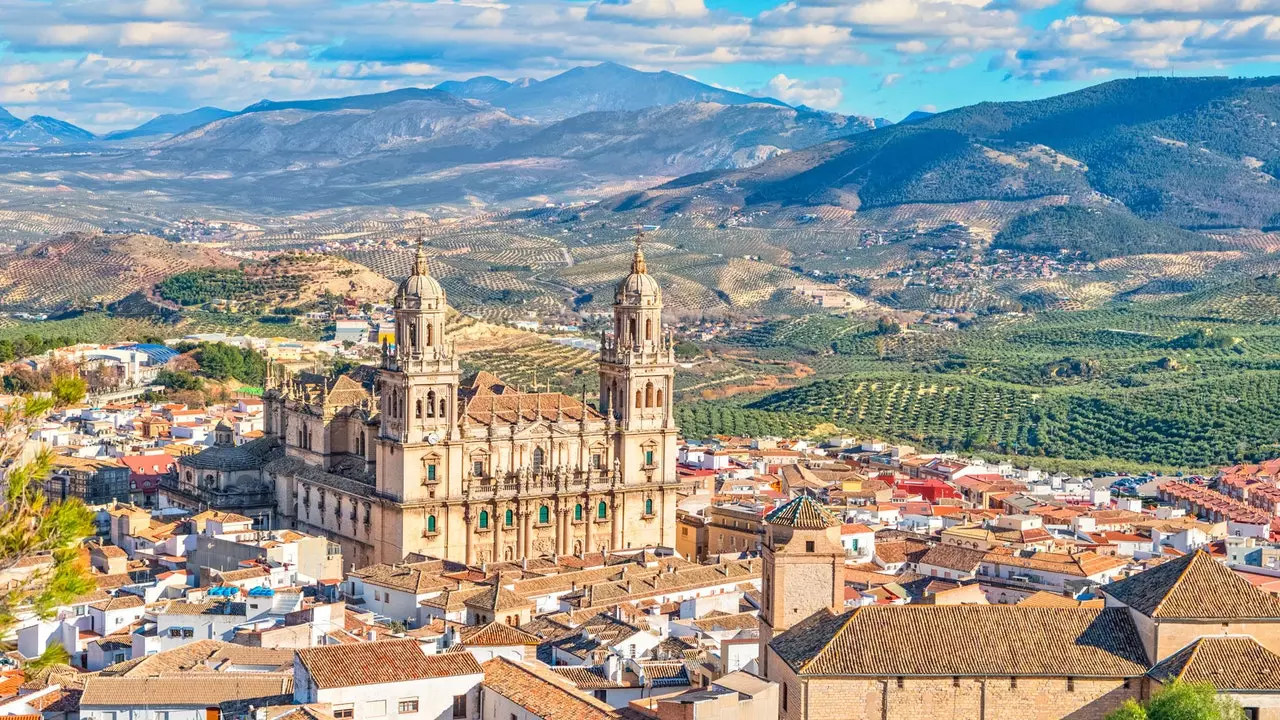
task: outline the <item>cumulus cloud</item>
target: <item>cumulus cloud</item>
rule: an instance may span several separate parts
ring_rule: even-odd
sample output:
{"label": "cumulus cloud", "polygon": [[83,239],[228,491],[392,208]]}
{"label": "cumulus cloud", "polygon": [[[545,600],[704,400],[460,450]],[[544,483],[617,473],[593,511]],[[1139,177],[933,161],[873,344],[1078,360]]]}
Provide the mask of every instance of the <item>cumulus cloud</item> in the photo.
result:
{"label": "cumulus cloud", "polygon": [[[233,109],[265,97],[291,98],[379,91],[474,75],[546,77],[579,64],[613,61],[646,70],[700,71],[717,66],[787,67],[755,91],[799,104],[832,109],[843,100],[842,83],[833,77],[802,81],[792,76],[834,76],[823,68],[894,60],[917,71],[944,72],[973,63],[1016,80],[1092,79],[1141,70],[1228,68],[1234,63],[1272,62],[1280,53],[1280,0],[1071,0],[1072,14],[1044,25],[1030,14],[1064,0],[776,0],[763,10],[745,10],[739,4],[701,0],[116,0],[0,0],[0,103],[27,114],[38,111],[89,124],[130,121],[131,113],[175,112],[210,103]],[[877,72],[881,91],[904,94],[901,72]]]}
{"label": "cumulus cloud", "polygon": [[883,90],[893,86],[903,78],[902,73],[886,73],[881,79],[877,87],[878,90]]}
{"label": "cumulus cloud", "polygon": [[836,77],[824,77],[808,81],[798,79],[779,73],[769,80],[764,87],[753,90],[751,94],[758,97],[772,97],[792,105],[804,105],[819,109],[835,109],[843,99],[843,79]]}
{"label": "cumulus cloud", "polygon": [[709,12],[702,0],[600,0],[591,5],[587,17],[597,19],[620,19],[646,21],[699,19],[707,16]]}

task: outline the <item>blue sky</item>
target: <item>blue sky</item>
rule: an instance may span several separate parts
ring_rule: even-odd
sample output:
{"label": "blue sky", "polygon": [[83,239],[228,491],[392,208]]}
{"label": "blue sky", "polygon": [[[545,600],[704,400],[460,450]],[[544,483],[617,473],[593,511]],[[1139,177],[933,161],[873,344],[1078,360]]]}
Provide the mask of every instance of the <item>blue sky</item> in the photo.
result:
{"label": "blue sky", "polygon": [[1280,74],[1280,0],[0,0],[0,105],[19,117],[39,113],[70,120],[96,131],[133,126],[157,114],[213,105],[235,110],[262,98],[282,99],[373,92],[488,74],[506,78],[543,78],[577,65],[611,60],[646,70],[667,69],[721,86],[832,110],[897,119],[917,108],[945,109],[987,100],[1029,99],[1065,92],[1105,80],[1142,74]]}

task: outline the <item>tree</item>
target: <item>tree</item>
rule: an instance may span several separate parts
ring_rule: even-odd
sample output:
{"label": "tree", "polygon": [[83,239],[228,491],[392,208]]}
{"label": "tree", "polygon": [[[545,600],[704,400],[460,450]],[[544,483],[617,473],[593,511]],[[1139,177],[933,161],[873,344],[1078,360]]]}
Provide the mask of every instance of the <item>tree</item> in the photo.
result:
{"label": "tree", "polygon": [[1213,683],[1184,683],[1175,681],[1158,692],[1143,706],[1132,700],[1128,700],[1118,709],[1107,716],[1106,720],[1244,720],[1244,713],[1240,705],[1231,697],[1219,695]]}
{"label": "tree", "polygon": [[65,375],[56,375],[52,378],[51,389],[55,403],[60,406],[72,405],[81,401],[87,393],[88,385],[85,379],[76,374],[69,374]]}
{"label": "tree", "polygon": [[[59,606],[92,590],[94,586],[79,558],[80,541],[94,532],[92,513],[78,499],[52,501],[43,494],[42,483],[51,471],[53,455],[46,447],[31,454],[29,432],[39,425],[57,401],[56,397],[36,399],[26,395],[0,410],[0,466],[6,468],[0,482],[5,497],[0,509],[0,571],[12,571],[18,568],[35,568],[23,581],[0,593],[0,636],[7,636],[16,624],[19,612],[30,612],[46,618]],[[27,669],[33,669],[66,660],[66,651],[56,644]],[[63,391],[62,396],[74,396],[74,392]]]}

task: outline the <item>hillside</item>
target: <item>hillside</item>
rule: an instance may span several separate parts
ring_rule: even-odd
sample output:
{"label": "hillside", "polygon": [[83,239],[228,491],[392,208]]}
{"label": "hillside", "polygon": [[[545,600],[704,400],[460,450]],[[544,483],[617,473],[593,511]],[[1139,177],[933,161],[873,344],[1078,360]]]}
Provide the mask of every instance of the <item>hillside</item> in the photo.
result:
{"label": "hillside", "polygon": [[1061,252],[1076,253],[1089,260],[1152,253],[1175,253],[1224,249],[1222,243],[1200,234],[1154,222],[1145,222],[1127,213],[1113,209],[1075,206],[1057,206],[1036,211],[1014,219],[997,235],[992,244],[993,248],[1042,254],[1055,255]]}
{"label": "hillside", "polygon": [[592,112],[548,125],[517,117],[484,103],[433,90],[272,106],[217,120],[146,147],[65,157],[34,154],[24,161],[41,170],[40,181],[129,197],[142,192],[183,203],[277,209],[291,211],[360,205],[411,205],[456,203],[470,205],[543,203],[551,199],[595,199],[618,189],[693,172],[753,166],[771,157],[871,127],[866,119],[757,102],[740,105],[688,102],[639,110]]}
{"label": "hillside", "polygon": [[139,138],[160,137],[176,135],[208,123],[231,116],[232,112],[214,107],[203,107],[185,113],[160,115],[134,128],[109,133],[102,138],[109,141]]}
{"label": "hillside", "polygon": [[218,251],[189,245],[180,245],[147,235],[103,235],[80,233],[69,233],[10,255],[0,257],[0,305],[43,310],[59,310],[67,307],[111,303],[137,291],[146,290],[164,277],[193,268],[234,267],[236,261]]}
{"label": "hillside", "polygon": [[1018,201],[1062,194],[1083,205],[1100,195],[1116,200],[1138,216],[1185,228],[1265,227],[1280,221],[1280,188],[1272,174],[1280,170],[1280,78],[1141,78],[1115,81],[1044,100],[978,104],[809,148],[746,170],[679,179],[629,203],[610,202],[660,212],[686,206],[692,196],[713,194],[721,205],[741,205],[747,208],[832,207],[855,211],[911,203],[956,203],[983,200]]}

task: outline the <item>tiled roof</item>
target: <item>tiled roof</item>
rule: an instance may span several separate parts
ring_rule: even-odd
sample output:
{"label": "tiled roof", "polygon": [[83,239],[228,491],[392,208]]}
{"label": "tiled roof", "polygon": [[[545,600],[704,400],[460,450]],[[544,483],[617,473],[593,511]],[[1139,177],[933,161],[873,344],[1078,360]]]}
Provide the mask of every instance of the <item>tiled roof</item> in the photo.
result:
{"label": "tiled roof", "polygon": [[202,602],[175,601],[170,601],[160,610],[160,614],[175,615],[202,615],[206,614],[227,615],[246,615],[245,603],[241,602],[207,600]]}
{"label": "tiled roof", "polygon": [[416,639],[407,638],[394,640],[305,648],[298,650],[298,658],[311,676],[312,681],[321,689],[473,674],[481,673],[479,665],[470,653],[455,653],[427,656]]}
{"label": "tiled roof", "polygon": [[482,610],[499,611],[530,607],[534,603],[500,586],[495,586],[464,600],[464,605]]}
{"label": "tiled roof", "polygon": [[973,573],[977,571],[985,554],[984,551],[946,544],[940,544],[932,547],[916,560],[921,564],[926,564],[968,573]]}
{"label": "tiled roof", "polygon": [[473,587],[454,589],[446,589],[438,594],[420,601],[419,605],[438,608],[447,612],[456,612],[465,609],[467,601],[491,590],[491,588],[478,586]]}
{"label": "tiled roof", "polygon": [[1038,591],[1020,600],[1015,604],[1025,607],[1056,608],[1103,607],[1102,600],[1094,600],[1082,601],[1058,594],[1045,591]]}
{"label": "tiled roof", "polygon": [[755,629],[759,627],[759,620],[754,613],[739,613],[694,620],[691,624],[695,627],[705,632],[725,630]]}
{"label": "tiled roof", "polygon": [[292,677],[284,674],[245,673],[237,674],[203,675],[198,678],[178,676],[132,678],[99,676],[87,679],[80,703],[81,707],[137,707],[141,705],[165,707],[214,706],[226,701],[278,697],[292,694]]}
{"label": "tiled roof", "polygon": [[564,421],[575,422],[585,419],[589,421],[602,420],[602,416],[589,406],[583,404],[579,399],[560,393],[527,393],[514,390],[502,384],[500,393],[480,392],[468,397],[464,390],[462,398],[465,402],[463,417],[468,421],[486,425],[506,425],[539,421],[558,422]]}
{"label": "tiled roof", "polygon": [[644,672],[645,680],[654,687],[667,687],[691,684],[686,667],[683,661],[645,661],[638,663]]}
{"label": "tiled roof", "polygon": [[1280,600],[1260,590],[1200,549],[1125,579],[1105,586],[1102,592],[1151,618],[1243,619],[1254,618],[1280,618]]}
{"label": "tiled roof", "polygon": [[585,622],[573,632],[552,640],[548,643],[556,649],[586,660],[592,660],[593,656],[603,654],[605,650],[643,631],[641,627],[622,621],[605,612],[601,612]]}
{"label": "tiled roof", "polygon": [[584,666],[558,666],[550,668],[553,672],[571,682],[578,688],[584,690],[609,689],[628,687],[627,683],[621,680],[615,681],[607,677],[604,666]]}
{"label": "tiled roof", "polygon": [[1176,681],[1191,683],[1209,682],[1220,690],[1280,691],[1280,657],[1265,648],[1250,636],[1201,637],[1167,658],[1150,670],[1149,675],[1164,684]]}
{"label": "tiled roof", "polygon": [[905,539],[903,540],[879,541],[875,544],[874,555],[886,564],[895,564],[907,562],[918,562],[931,547],[926,542],[913,539]]}
{"label": "tiled roof", "polygon": [[782,634],[769,645],[800,675],[927,676],[1059,676],[1138,677],[1146,671],[1144,647],[1125,609],[1065,609],[993,605],[905,606],[867,606],[836,615],[821,611]]}
{"label": "tiled roof", "polygon": [[90,607],[102,611],[111,611],[139,607],[145,604],[143,599],[139,596],[128,593],[123,593],[107,600],[91,603]]}
{"label": "tiled roof", "polygon": [[535,669],[531,666],[510,661],[504,658],[498,658],[485,663],[483,667],[485,675],[484,684],[486,689],[501,695],[544,720],[605,720],[616,718],[616,713],[611,707],[598,700],[579,691],[567,680],[548,670]]}
{"label": "tiled roof", "polygon": [[349,574],[353,577],[359,578],[366,583],[412,593],[416,595],[448,588],[457,588],[458,582],[440,576],[446,570],[442,561],[435,560],[418,563],[392,565],[386,564],[378,564],[358,569]]}
{"label": "tiled roof", "polygon": [[247,665],[271,666],[284,670],[291,670],[294,652],[288,649],[256,648],[210,639],[188,643],[173,649],[129,660],[108,666],[100,672],[104,676],[137,677],[154,676],[179,672],[210,671]]}
{"label": "tiled roof", "polygon": [[483,626],[467,628],[461,634],[460,639],[462,644],[468,646],[503,646],[536,645],[541,642],[539,637],[501,622],[495,621]]}
{"label": "tiled roof", "polygon": [[983,560],[989,563],[1082,577],[1089,577],[1125,566],[1129,560],[1113,556],[1100,555],[1091,551],[1072,553],[1037,552],[1028,556],[1021,556],[1006,548],[999,548],[986,554]]}
{"label": "tiled roof", "polygon": [[763,518],[770,524],[801,529],[823,529],[828,527],[840,525],[840,521],[813,499],[806,495],[802,495],[775,509]]}

